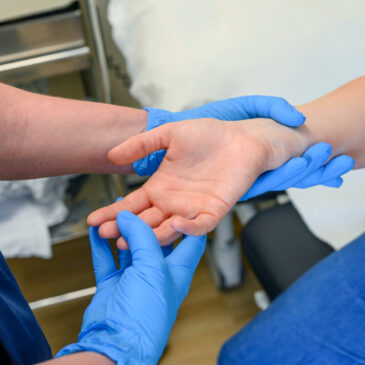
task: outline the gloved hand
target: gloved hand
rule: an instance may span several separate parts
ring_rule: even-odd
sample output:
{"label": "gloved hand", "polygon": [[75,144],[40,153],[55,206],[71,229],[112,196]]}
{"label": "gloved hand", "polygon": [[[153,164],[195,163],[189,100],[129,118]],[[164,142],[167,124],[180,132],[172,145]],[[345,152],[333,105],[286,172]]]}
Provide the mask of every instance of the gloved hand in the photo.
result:
{"label": "gloved hand", "polygon": [[328,143],[322,142],[309,148],[301,157],[293,158],[276,170],[266,172],[260,176],[246,193],[239,201],[244,201],[269,191],[279,191],[288,189],[292,187],[303,189],[322,184],[327,186],[337,188],[341,186],[343,181],[341,176],[351,170],[355,163],[354,159],[349,156],[344,155],[338,156],[332,159],[326,164],[332,152],[332,148]]}
{"label": "gloved hand", "polygon": [[186,236],[173,252],[169,247],[170,254],[165,258],[161,248],[151,228],[140,219],[128,211],[122,211],[117,217],[118,228],[129,244],[130,251],[118,251],[119,271],[115,263],[107,240],[100,238],[97,227],[90,227],[90,239],[97,289],[94,297],[85,312],[81,331],[77,343],[66,346],[58,353],[57,357],[81,351],[91,351],[100,353],[105,355],[120,365],[130,364],[147,365],[157,363],[167,342],[179,308],[187,293],[195,270],[202,255],[205,247],[206,237],[194,237]]}
{"label": "gloved hand", "polygon": [[[145,108],[148,112],[148,119],[146,131],[148,131],[166,123],[169,123],[191,119],[210,118],[214,118],[219,120],[234,121],[257,118],[270,118],[281,124],[291,127],[298,127],[304,123],[305,117],[284,99],[280,97],[260,96],[243,96],[214,102],[188,110],[174,113],[161,109]],[[164,150],[159,150],[133,163],[134,170],[141,176],[151,175],[156,171],[166,153]]]}
{"label": "gloved hand", "polygon": [[[319,146],[308,149],[302,157],[293,159],[277,169],[266,173],[260,176],[245,195],[239,201],[244,201],[269,191],[285,190],[291,187],[306,188],[317,185],[323,185],[331,187],[339,187],[342,183],[341,176],[353,168],[354,162],[350,156],[339,156],[324,165],[330,156],[328,152],[331,148],[328,144],[319,144]],[[206,118],[213,118],[230,121],[257,118],[270,118],[284,125],[296,127],[304,123],[305,117],[284,99],[279,97],[259,96],[244,96],[210,103],[190,110],[174,113],[160,109],[145,108],[149,113],[147,127],[147,131],[166,123],[176,122],[189,119]],[[141,176],[154,174],[165,155],[166,150],[159,150],[133,163],[134,170]]]}

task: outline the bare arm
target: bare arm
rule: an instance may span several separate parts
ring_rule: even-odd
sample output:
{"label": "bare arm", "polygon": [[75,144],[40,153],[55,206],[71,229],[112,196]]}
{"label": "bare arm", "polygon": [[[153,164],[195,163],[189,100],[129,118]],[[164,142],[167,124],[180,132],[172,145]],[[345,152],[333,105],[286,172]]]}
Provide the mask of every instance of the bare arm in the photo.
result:
{"label": "bare arm", "polygon": [[65,356],[50,360],[42,363],[42,365],[69,365],[78,364],[99,365],[111,365],[116,364],[107,357],[98,353],[92,352],[80,352],[71,355]]}
{"label": "bare arm", "polygon": [[347,154],[354,158],[356,162],[355,168],[365,168],[365,77],[361,77],[348,83],[327,95],[310,103],[297,107],[298,110],[302,111],[307,118],[306,122],[301,128],[305,136],[313,143],[324,141],[332,145],[333,149],[333,155]]}
{"label": "bare arm", "polygon": [[147,112],[130,108],[98,103],[65,99],[40,95],[28,92],[2,84],[0,86],[0,180],[22,179],[73,173],[125,173],[133,171],[131,165],[119,166],[112,165],[107,159],[107,153],[111,148],[134,135],[141,133],[145,130],[147,121]]}

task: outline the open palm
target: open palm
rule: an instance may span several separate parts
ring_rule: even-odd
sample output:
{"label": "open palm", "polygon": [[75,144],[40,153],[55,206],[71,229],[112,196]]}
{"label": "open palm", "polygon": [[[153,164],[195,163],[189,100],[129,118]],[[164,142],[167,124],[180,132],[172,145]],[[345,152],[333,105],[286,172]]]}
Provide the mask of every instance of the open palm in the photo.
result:
{"label": "open palm", "polygon": [[[299,155],[303,150],[298,133],[291,129],[280,125],[268,119],[258,119],[242,122],[224,122],[213,119],[201,119],[198,124],[194,121],[186,121],[174,124],[167,124],[132,138],[110,151],[109,158],[113,163],[124,164],[132,162],[160,149],[166,149],[167,153],[158,170],[143,186],[120,201],[96,211],[89,216],[88,223],[92,225],[101,225],[99,232],[101,236],[107,238],[119,236],[115,219],[120,210],[128,210],[136,214],[153,228],[157,237],[162,245],[169,244],[182,233],[192,235],[202,235],[212,230],[254,182],[260,174],[269,169],[277,167],[291,157],[295,149]],[[283,141],[289,141],[290,154],[284,152]],[[119,247],[124,247],[123,239],[119,239]]]}

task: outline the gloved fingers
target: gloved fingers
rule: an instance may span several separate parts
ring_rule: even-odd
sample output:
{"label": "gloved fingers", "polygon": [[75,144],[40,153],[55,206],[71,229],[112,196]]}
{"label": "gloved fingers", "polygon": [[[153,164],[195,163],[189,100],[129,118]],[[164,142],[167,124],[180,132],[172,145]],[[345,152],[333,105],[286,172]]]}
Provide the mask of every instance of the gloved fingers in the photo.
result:
{"label": "gloved fingers", "polygon": [[251,187],[239,201],[245,201],[249,199],[262,194],[266,192],[270,191],[282,181],[286,181],[292,179],[299,174],[304,171],[308,163],[306,159],[301,157],[297,157],[290,160],[283,165],[277,169],[270,171],[266,172],[259,176],[255,183]]}
{"label": "gloved fingers", "polygon": [[185,236],[175,249],[166,259],[168,265],[171,273],[180,290],[181,295],[180,302],[184,299],[188,291],[193,275],[204,252],[206,243],[206,235],[199,237]]}
{"label": "gloved fingers", "polygon": [[[331,159],[328,163],[316,170],[311,174],[297,184],[292,187],[301,188],[307,188],[313,186],[322,184],[328,186],[326,183],[336,179],[349,171],[353,168],[355,162],[350,156],[342,155]],[[333,184],[329,186],[335,187],[339,187]]]}
{"label": "gloved fingers", "polygon": [[131,253],[129,249],[123,250],[118,249],[118,257],[119,267],[119,271],[124,272],[125,269],[129,267],[132,263],[132,258]]}
{"label": "gloved fingers", "polygon": [[322,184],[323,185],[329,187],[335,188],[339,188],[343,183],[343,179],[341,177],[328,181],[327,182]]}
{"label": "gloved fingers", "polygon": [[305,119],[302,113],[297,110],[284,99],[279,97],[263,96],[254,96],[243,96],[214,102],[186,111],[176,113],[172,113],[170,117],[172,122],[189,119],[204,118],[209,117],[228,121],[241,120],[255,118],[271,118],[284,125],[296,127],[304,123]]}
{"label": "gloved fingers", "polygon": [[93,263],[96,282],[97,285],[106,277],[114,273],[117,269],[110,246],[109,242],[105,239],[101,238],[98,233],[98,227],[89,227],[89,234],[91,249]]}
{"label": "gloved fingers", "polygon": [[108,156],[109,161],[117,165],[122,165],[131,163],[144,157],[156,151],[163,149],[167,149],[170,139],[170,127],[168,123],[154,129],[132,137],[123,143],[109,151]]}
{"label": "gloved fingers", "polygon": [[135,214],[138,214],[147,209],[151,207],[151,204],[148,197],[143,189],[137,189],[119,201],[109,205],[109,206],[98,209],[90,214],[87,219],[88,224],[92,226],[96,226],[100,225],[99,234],[104,238],[114,238],[119,236],[119,232],[116,227],[116,225],[108,227],[108,225],[104,226],[104,223],[110,221],[115,221],[116,217],[119,212],[123,210],[127,210]]}
{"label": "gloved fingers", "polygon": [[152,175],[158,168],[164,157],[167,151],[163,150],[159,150],[143,158],[133,162],[133,167],[137,174],[140,176]]}
{"label": "gloved fingers", "polygon": [[177,246],[171,254],[166,258],[166,262],[171,266],[183,267],[183,268],[187,269],[192,273],[194,272],[200,260],[205,248],[206,242],[206,235],[198,237],[196,236],[184,236],[181,242]]}
{"label": "gloved fingers", "polygon": [[188,235],[201,236],[214,229],[218,222],[217,218],[211,214],[207,213],[201,213],[196,217],[192,219],[187,219],[183,217],[179,216],[175,216],[171,217],[171,227],[176,231]]}
{"label": "gloved fingers", "polygon": [[325,164],[332,152],[332,147],[328,144],[324,142],[321,142],[311,147],[301,156],[308,161],[306,169],[302,172],[293,178],[283,182],[283,183],[277,185],[273,190],[274,191],[286,190],[287,189],[294,186],[302,181],[314,172],[321,168],[321,166]]}
{"label": "gloved fingers", "polygon": [[135,215],[127,211],[121,211],[117,217],[117,224],[120,232],[129,244],[133,265],[137,266],[147,260],[155,259],[163,257],[161,248],[153,231],[148,225]]}
{"label": "gloved fingers", "polygon": [[286,100],[280,97],[260,96],[245,96],[247,97],[237,98],[243,108],[250,118],[269,118],[274,120],[284,125],[292,127],[296,127],[301,125],[304,123],[305,119],[304,115],[300,112],[293,106],[289,104]]}
{"label": "gloved fingers", "polygon": [[169,244],[171,245],[163,246],[161,247],[164,257],[167,257],[173,252],[174,248],[174,243]]}

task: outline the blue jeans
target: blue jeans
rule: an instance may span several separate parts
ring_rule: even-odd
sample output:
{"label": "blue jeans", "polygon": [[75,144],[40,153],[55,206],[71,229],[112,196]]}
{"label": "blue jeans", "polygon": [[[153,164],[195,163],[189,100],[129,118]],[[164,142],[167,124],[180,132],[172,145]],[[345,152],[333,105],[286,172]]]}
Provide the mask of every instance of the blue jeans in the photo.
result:
{"label": "blue jeans", "polygon": [[272,303],[270,307],[255,317],[251,322],[224,344],[220,352],[218,360],[218,365],[251,364],[259,365],[314,364],[344,365],[349,364],[365,364],[365,233],[343,249],[333,253],[316,265],[298,280]]}

